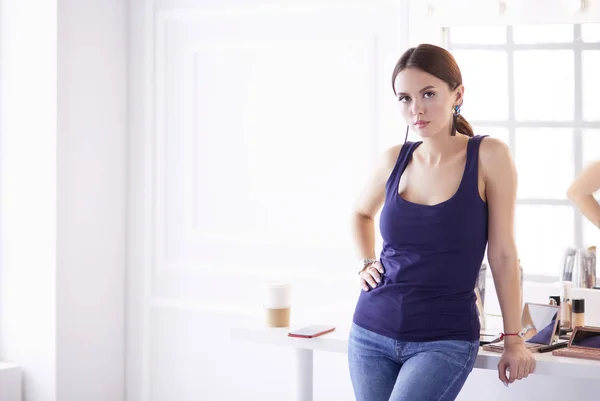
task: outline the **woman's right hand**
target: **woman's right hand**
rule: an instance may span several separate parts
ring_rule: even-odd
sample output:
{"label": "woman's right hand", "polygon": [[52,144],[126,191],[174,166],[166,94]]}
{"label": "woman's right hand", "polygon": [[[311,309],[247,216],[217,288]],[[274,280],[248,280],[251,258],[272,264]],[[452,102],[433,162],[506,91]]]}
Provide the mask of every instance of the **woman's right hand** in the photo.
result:
{"label": "woman's right hand", "polygon": [[360,272],[359,277],[360,285],[364,291],[368,291],[372,288],[375,288],[381,281],[384,270],[382,264],[378,261],[368,265]]}

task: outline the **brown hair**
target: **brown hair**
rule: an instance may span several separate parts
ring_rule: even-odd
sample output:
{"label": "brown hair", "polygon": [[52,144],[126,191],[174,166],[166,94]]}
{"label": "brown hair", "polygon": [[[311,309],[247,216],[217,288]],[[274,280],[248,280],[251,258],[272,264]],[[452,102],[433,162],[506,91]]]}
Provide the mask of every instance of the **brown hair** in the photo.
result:
{"label": "brown hair", "polygon": [[[446,82],[452,91],[462,84],[462,75],[454,57],[444,48],[429,44],[421,44],[416,47],[408,49],[399,59],[394,69],[392,76],[392,86],[395,95],[397,93],[394,86],[397,75],[406,68],[416,68],[432,75]],[[472,126],[468,122],[461,114],[454,114],[451,135],[455,135],[456,131],[470,137],[474,135]]]}

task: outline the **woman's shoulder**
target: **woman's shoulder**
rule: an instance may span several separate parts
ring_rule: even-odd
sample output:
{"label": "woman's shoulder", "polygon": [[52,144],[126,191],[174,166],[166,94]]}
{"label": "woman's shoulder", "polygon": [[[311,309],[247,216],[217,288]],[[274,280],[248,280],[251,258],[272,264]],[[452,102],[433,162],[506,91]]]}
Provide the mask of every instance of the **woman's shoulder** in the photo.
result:
{"label": "woman's shoulder", "polygon": [[403,144],[399,144],[390,147],[381,153],[379,157],[379,164],[381,168],[388,169],[393,169],[398,159],[403,146]]}
{"label": "woman's shoulder", "polygon": [[478,135],[481,139],[481,143],[479,149],[479,154],[480,160],[485,161],[497,161],[506,160],[507,157],[510,158],[510,150],[507,144],[503,141],[497,138],[492,137],[488,136]]}
{"label": "woman's shoulder", "polygon": [[505,142],[497,138],[486,136],[481,141],[479,152],[479,165],[484,175],[485,176],[496,175],[498,174],[491,174],[495,172],[509,174],[513,169],[514,165],[510,151],[510,149]]}

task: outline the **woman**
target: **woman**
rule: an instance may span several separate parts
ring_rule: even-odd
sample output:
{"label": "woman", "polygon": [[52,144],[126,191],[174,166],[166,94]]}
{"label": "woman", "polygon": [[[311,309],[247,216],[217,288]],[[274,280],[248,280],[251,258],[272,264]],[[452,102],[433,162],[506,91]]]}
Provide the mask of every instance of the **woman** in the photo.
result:
{"label": "woman", "polygon": [[593,198],[593,193],[600,190],[600,160],[590,164],[578,175],[569,188],[567,194],[568,198],[573,202],[578,209],[591,223],[600,229],[600,204]]}
{"label": "woman", "polygon": [[[514,166],[507,146],[497,139],[474,136],[471,126],[460,113],[464,92],[460,70],[451,54],[441,47],[423,44],[405,51],[393,71],[392,86],[407,125],[421,137],[422,141],[392,147],[383,153],[376,169],[356,202],[354,220],[354,234],[361,260],[359,275],[362,289],[355,311],[349,341],[349,368],[357,401],[409,401],[455,400],[472,368],[478,352],[480,327],[475,302],[474,287],[486,246],[503,316],[505,349],[498,366],[500,380],[507,385],[534,372],[535,360],[523,343],[521,322],[520,278],[513,230],[517,180]],[[375,260],[374,218],[382,206],[379,224],[384,244],[379,260]]]}

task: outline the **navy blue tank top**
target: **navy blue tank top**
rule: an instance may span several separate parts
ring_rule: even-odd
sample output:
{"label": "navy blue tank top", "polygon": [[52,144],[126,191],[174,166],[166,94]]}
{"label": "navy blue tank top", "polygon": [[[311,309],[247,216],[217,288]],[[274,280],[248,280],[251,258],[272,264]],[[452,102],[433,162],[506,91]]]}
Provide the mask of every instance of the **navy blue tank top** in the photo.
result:
{"label": "navy blue tank top", "polygon": [[450,199],[435,205],[423,205],[404,200],[398,193],[399,181],[414,151],[422,142],[408,142],[403,145],[394,168],[386,184],[386,197],[380,216],[380,227],[383,243],[380,259],[385,271],[382,280],[376,288],[361,292],[354,312],[353,321],[357,325],[382,335],[402,341],[475,340],[479,338],[480,328],[474,288],[487,244],[488,234],[488,204],[481,199],[478,188],[478,156],[480,143],[485,136],[470,137],[468,142],[465,169],[457,191]]}

